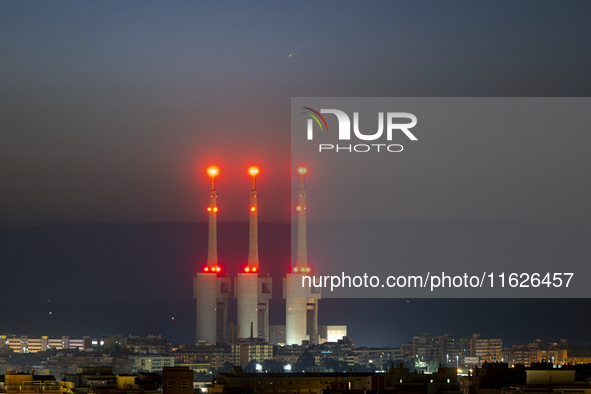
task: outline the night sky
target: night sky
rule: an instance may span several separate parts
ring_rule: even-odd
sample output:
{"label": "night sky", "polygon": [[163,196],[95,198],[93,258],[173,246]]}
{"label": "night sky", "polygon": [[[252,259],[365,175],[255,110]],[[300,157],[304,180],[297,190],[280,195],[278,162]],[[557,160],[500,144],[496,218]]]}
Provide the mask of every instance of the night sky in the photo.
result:
{"label": "night sky", "polygon": [[[290,193],[290,97],[379,96],[537,97],[588,96],[591,91],[591,3],[584,1],[515,1],[461,2],[381,1],[269,2],[117,1],[85,2],[4,1],[0,5],[0,268],[9,284],[0,290],[4,306],[0,307],[0,332],[43,334],[39,324],[56,335],[161,333],[179,341],[192,342],[194,319],[190,279],[193,271],[205,258],[202,226],[185,224],[204,221],[208,195],[205,167],[215,162],[219,167],[220,221],[234,223],[225,230],[231,240],[219,254],[235,265],[247,246],[238,243],[240,223],[247,220],[248,165],[261,167],[259,221],[267,223],[270,240],[261,240],[261,254],[288,266],[289,251],[274,249],[277,244],[289,247]],[[588,300],[520,300],[509,305],[497,300],[382,300],[372,303],[365,300],[329,300],[321,323],[348,323],[356,344],[393,345],[423,332],[469,335],[475,332],[494,335],[501,330],[511,342],[564,337],[584,343],[586,333],[577,325],[559,323],[558,312],[587,326]],[[50,324],[26,317],[33,313],[44,316],[45,305],[52,294],[63,301],[64,319]],[[390,308],[381,325],[360,326],[359,307],[372,314]],[[150,319],[153,313],[169,318],[173,311],[184,326],[180,330]],[[165,286],[143,293],[160,280],[162,268],[176,265],[179,276],[163,278]],[[153,259],[144,250],[159,239],[164,244]],[[103,323],[80,325],[91,316]],[[189,281],[171,292],[175,280]],[[47,271],[51,266],[51,283],[40,273]],[[117,268],[123,271],[126,279],[115,279]],[[284,308],[278,294],[274,302],[277,309]],[[120,299],[127,308],[112,307]],[[154,303],[152,313],[143,301]],[[454,319],[453,312],[462,309],[462,314]],[[438,319],[428,319],[434,309]],[[279,314],[272,323],[281,323]]]}

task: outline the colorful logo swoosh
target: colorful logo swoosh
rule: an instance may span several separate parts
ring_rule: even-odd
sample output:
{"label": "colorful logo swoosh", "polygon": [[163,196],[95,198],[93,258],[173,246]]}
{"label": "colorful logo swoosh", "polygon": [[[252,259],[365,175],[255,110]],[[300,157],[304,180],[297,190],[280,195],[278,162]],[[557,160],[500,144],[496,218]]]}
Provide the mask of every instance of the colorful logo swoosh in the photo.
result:
{"label": "colorful logo swoosh", "polygon": [[301,107],[308,110],[314,113],[314,114],[307,112],[301,112],[312,117],[318,124],[321,128],[322,131],[324,129],[320,120],[321,119],[328,132],[328,127],[326,122],[323,116],[317,111],[311,108],[307,107]]}

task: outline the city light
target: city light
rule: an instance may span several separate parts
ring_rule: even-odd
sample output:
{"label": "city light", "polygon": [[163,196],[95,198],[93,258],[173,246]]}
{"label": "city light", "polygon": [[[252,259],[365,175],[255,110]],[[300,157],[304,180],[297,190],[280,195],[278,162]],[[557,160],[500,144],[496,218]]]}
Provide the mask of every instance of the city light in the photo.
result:
{"label": "city light", "polygon": [[292,272],[296,273],[300,272],[301,273],[307,273],[311,272],[311,268],[309,267],[299,267],[297,266],[292,268]]}
{"label": "city light", "polygon": [[207,171],[208,174],[213,177],[217,176],[219,172],[218,168],[214,166],[212,166],[208,168]]}
{"label": "city light", "polygon": [[302,175],[306,174],[307,170],[307,168],[303,167],[298,167],[297,172],[301,175]]}

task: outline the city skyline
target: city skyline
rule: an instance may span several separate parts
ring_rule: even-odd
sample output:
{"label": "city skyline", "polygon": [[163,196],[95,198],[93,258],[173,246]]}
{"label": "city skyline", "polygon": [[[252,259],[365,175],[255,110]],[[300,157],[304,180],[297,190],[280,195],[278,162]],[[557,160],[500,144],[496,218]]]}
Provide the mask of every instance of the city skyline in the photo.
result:
{"label": "city skyline", "polygon": [[[337,2],[142,2],[0,2],[0,84],[0,267],[5,283],[0,288],[0,331],[85,334],[116,333],[162,334],[186,344],[195,334],[195,305],[191,279],[207,263],[207,166],[219,166],[219,260],[233,278],[247,261],[249,240],[248,199],[251,183],[244,171],[255,164],[265,174],[256,180],[260,198],[257,210],[260,265],[274,278],[270,325],[286,321],[280,283],[293,259],[291,223],[297,216],[291,183],[295,173],[290,161],[290,101],[292,97],[588,97],[591,93],[589,2],[528,1],[464,2],[410,1],[369,3],[353,1]],[[549,338],[561,329],[572,342],[586,342],[588,299],[493,300],[429,299],[319,300],[318,324],[348,324],[352,339],[361,344],[396,344],[413,332],[499,333],[514,344],[533,337]],[[568,220],[553,223],[541,209],[526,221],[478,221],[434,220],[449,211],[445,205],[432,205],[431,216],[414,215],[390,222],[395,230],[410,229],[430,245],[443,245],[448,234],[457,234],[456,240],[480,238],[489,241],[462,250],[460,242],[449,242],[450,256],[482,247],[489,257],[502,255],[502,242],[515,242],[517,255],[533,249],[532,257],[574,258],[588,255],[586,241],[591,232],[585,195],[588,158],[562,148],[561,142],[589,138],[559,124],[555,134],[514,145],[543,160],[545,167],[535,168],[539,191],[555,210],[569,210]],[[323,250],[314,241],[313,233],[330,230],[334,223],[312,223],[308,225],[310,266],[320,270],[338,262],[323,260]],[[560,182],[546,185],[544,173],[557,170],[551,163],[575,162],[581,175],[569,173]],[[403,253],[415,252],[427,260],[438,255],[403,235],[391,243]],[[444,190],[426,182],[405,194],[410,202],[426,195],[438,202]],[[492,171],[473,182],[460,182],[450,189],[467,197],[496,174]],[[530,178],[517,176],[513,182],[498,181],[493,192],[506,197]],[[486,155],[502,156],[505,148],[478,141],[483,147],[475,161],[486,167]],[[308,185],[330,184],[330,175],[317,170]],[[236,321],[236,299],[228,300],[230,320]],[[548,247],[564,243],[564,254],[550,255]],[[458,164],[458,173],[470,166],[470,160]],[[413,168],[405,167],[406,177],[412,178]],[[495,203],[493,213],[504,209]],[[564,321],[578,322],[565,328]]]}

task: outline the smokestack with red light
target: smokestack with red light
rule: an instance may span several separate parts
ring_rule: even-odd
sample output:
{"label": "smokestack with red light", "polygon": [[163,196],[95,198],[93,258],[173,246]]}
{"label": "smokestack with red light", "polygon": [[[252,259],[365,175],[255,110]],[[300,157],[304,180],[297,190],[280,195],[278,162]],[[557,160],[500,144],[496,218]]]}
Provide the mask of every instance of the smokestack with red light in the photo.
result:
{"label": "smokestack with red light", "polygon": [[296,172],[300,177],[300,183],[298,203],[296,209],[298,215],[297,236],[297,253],[296,262],[284,280],[284,297],[286,301],[286,345],[301,345],[305,340],[312,344],[317,344],[319,339],[318,332],[318,301],[321,297],[320,288],[304,286],[304,275],[311,279],[313,275],[307,261],[306,218],[307,207],[306,202],[305,175],[308,170],[304,167],[298,167]]}
{"label": "smokestack with red light", "polygon": [[227,305],[231,290],[231,279],[222,270],[218,262],[217,245],[217,194],[215,184],[215,177],[220,173],[217,167],[212,166],[207,169],[207,173],[211,179],[209,204],[207,208],[209,219],[209,231],[207,265],[199,270],[194,278],[194,296],[196,300],[196,343],[206,342],[210,344],[227,343],[228,339],[227,326],[227,318],[228,310]]}
{"label": "smokestack with red light", "polygon": [[254,337],[265,340],[268,340],[268,328],[269,300],[272,294],[272,280],[267,273],[261,273],[259,265],[258,244],[258,212],[256,178],[259,174],[259,169],[256,167],[250,167],[247,172],[251,177],[250,204],[249,209],[250,224],[249,229],[249,251],[247,264],[237,275],[235,282],[235,296],[237,300],[237,324],[241,327],[245,327],[244,334],[244,338],[249,338],[246,336],[248,327],[251,327],[250,339]]}
{"label": "smokestack with red light", "polygon": [[209,213],[209,231],[208,252],[207,265],[208,269],[217,268],[218,264],[217,245],[217,213],[218,209],[217,204],[217,193],[215,187],[215,177],[220,173],[217,167],[212,166],[207,169],[208,174],[211,178],[211,183],[209,205],[207,209]]}
{"label": "smokestack with red light", "polygon": [[305,175],[308,170],[304,167],[300,167],[296,170],[300,175],[300,185],[298,206],[296,208],[298,215],[298,236],[297,253],[296,266],[300,269],[307,266],[307,256],[306,233],[306,208],[307,210],[306,202]]}
{"label": "smokestack with red light", "polygon": [[250,217],[249,240],[249,245],[248,266],[252,272],[259,272],[258,239],[258,211],[257,200],[256,177],[259,173],[259,169],[256,167],[251,167],[247,170],[252,179],[252,183],[250,197]]}

